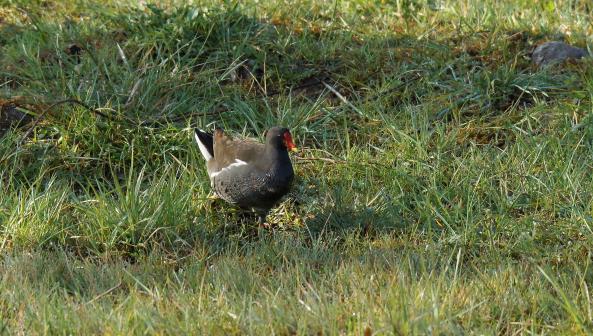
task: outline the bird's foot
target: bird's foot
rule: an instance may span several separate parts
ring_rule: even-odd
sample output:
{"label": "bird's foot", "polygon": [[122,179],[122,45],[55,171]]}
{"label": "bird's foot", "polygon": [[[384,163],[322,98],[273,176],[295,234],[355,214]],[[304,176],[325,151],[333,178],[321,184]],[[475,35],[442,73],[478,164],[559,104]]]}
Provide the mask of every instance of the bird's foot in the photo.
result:
{"label": "bird's foot", "polygon": [[269,229],[273,226],[272,225],[271,223],[267,221],[267,212],[265,213],[257,213],[257,217],[259,225],[262,228]]}
{"label": "bird's foot", "polygon": [[220,205],[220,201],[221,199],[215,194],[210,193],[207,197],[206,196],[205,202],[209,208],[218,208]]}
{"label": "bird's foot", "polygon": [[272,224],[267,222],[268,221],[263,221],[265,222],[260,222],[259,225],[261,228],[268,229],[272,228]]}

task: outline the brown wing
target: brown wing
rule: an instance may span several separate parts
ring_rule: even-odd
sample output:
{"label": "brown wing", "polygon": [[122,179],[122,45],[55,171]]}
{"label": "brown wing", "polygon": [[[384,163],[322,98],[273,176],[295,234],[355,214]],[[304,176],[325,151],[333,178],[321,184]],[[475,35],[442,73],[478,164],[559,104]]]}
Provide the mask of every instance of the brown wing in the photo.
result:
{"label": "brown wing", "polygon": [[247,164],[251,163],[260,156],[263,155],[265,146],[262,144],[249,139],[236,140],[226,134],[221,130],[219,129],[214,132],[214,160],[215,162],[212,168],[213,171],[217,171],[236,162],[237,159],[246,162]]}

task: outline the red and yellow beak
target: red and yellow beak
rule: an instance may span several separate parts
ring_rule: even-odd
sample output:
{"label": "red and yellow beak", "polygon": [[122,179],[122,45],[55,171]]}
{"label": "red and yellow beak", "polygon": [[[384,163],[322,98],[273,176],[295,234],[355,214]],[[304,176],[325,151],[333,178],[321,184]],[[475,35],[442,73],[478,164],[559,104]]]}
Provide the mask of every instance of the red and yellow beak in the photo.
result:
{"label": "red and yellow beak", "polygon": [[294,152],[298,152],[298,149],[294,143],[291,135],[288,131],[284,133],[284,144],[288,150]]}

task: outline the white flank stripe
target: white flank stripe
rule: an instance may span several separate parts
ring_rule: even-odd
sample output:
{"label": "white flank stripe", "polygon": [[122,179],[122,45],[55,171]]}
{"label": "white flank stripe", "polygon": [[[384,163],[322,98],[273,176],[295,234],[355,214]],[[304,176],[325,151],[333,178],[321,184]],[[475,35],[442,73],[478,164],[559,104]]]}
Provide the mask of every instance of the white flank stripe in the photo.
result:
{"label": "white flank stripe", "polygon": [[201,153],[207,162],[208,161],[211,159],[212,159],[212,155],[209,152],[206,147],[200,140],[198,136],[194,132],[195,139],[199,147]]}
{"label": "white flank stripe", "polygon": [[233,167],[237,167],[246,165],[248,164],[244,161],[237,159],[235,159],[235,162],[227,166],[216,172],[214,172],[209,176],[212,178],[225,171],[231,170]]}

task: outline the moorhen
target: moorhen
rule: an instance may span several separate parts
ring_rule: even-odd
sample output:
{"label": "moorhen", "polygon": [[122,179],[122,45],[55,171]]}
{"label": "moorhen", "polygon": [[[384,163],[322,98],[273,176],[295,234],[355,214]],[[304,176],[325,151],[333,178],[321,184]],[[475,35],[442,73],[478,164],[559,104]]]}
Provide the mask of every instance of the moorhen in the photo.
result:
{"label": "moorhen", "polygon": [[267,131],[265,144],[247,139],[233,139],[220,129],[216,129],[213,135],[198,129],[195,130],[195,138],[201,153],[206,161],[206,165],[212,188],[215,194],[226,201],[242,208],[254,211],[259,215],[260,224],[264,224],[268,211],[289,191],[294,175],[294,171],[287,151],[297,151],[290,132],[287,128],[273,127]]}

